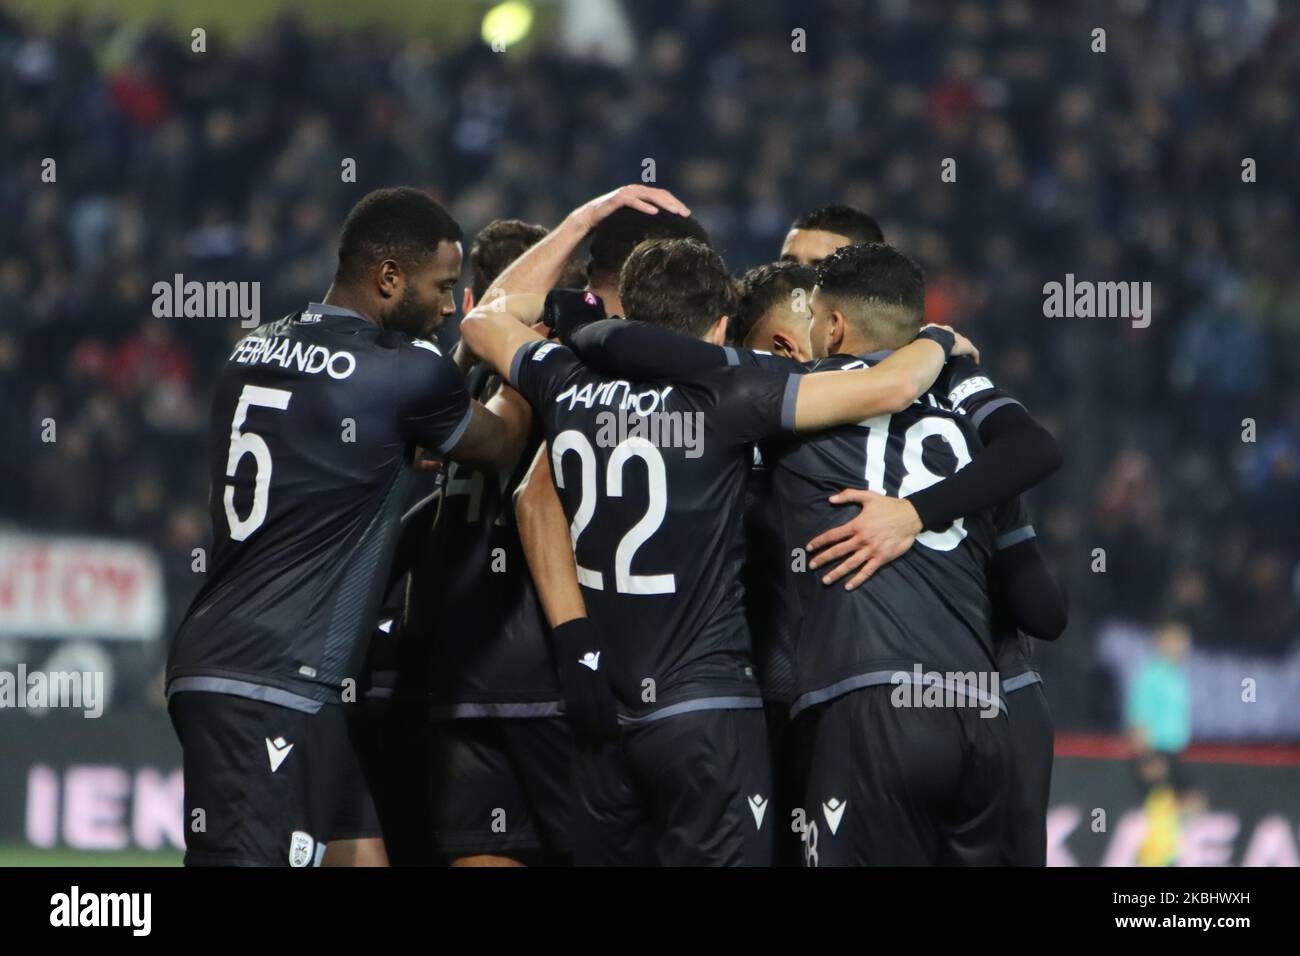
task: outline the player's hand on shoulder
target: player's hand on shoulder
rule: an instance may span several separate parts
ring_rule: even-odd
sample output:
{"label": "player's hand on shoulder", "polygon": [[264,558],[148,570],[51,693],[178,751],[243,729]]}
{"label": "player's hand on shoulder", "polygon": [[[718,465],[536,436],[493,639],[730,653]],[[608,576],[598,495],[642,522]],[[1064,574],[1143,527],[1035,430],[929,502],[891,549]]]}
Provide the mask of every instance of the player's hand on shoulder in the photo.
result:
{"label": "player's hand on shoulder", "polygon": [[980,362],[980,355],[978,349],[971,340],[948,325],[936,324],[926,324],[922,330],[933,328],[942,329],[954,335],[954,344],[949,357],[962,356],[970,356],[976,362]]}

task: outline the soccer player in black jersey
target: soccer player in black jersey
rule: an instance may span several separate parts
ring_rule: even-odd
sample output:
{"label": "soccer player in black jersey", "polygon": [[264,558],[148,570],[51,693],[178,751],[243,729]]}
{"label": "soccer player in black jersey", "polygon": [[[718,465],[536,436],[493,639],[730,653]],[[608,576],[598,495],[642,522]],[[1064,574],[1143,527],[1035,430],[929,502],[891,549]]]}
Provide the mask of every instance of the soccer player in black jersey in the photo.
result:
{"label": "soccer player in black jersey", "polygon": [[418,768],[425,765],[429,703],[427,651],[416,638],[407,634],[404,622],[409,571],[420,544],[424,543],[441,507],[442,493],[437,472],[417,469],[408,484],[386,595],[373,630],[355,694],[345,696],[348,735],[353,756],[340,782],[335,815],[322,865],[355,867],[427,865],[434,860],[427,789],[420,787]]}
{"label": "soccer player in black jersey", "polygon": [[[534,429],[516,461],[500,472],[453,463],[444,468],[443,508],[431,538],[421,548],[411,582],[407,621],[408,635],[427,643],[431,651],[428,678],[432,697],[431,800],[434,837],[439,856],[457,866],[501,866],[535,862],[552,864],[567,861],[572,735],[561,713],[561,695],[546,640],[546,630],[515,526],[512,498],[541,438]],[[548,234],[546,228],[514,220],[496,220],[481,229],[470,249],[471,283],[463,305],[468,314],[506,267]],[[487,400],[504,387],[498,374],[481,362],[470,369],[465,382],[472,397]],[[566,281],[582,281],[574,269]]]}
{"label": "soccer player in black jersey", "polygon": [[[528,397],[551,442],[551,474],[564,502],[589,625],[575,632],[563,621],[553,631],[561,681],[609,681],[619,702],[621,730],[612,744],[579,752],[579,794],[582,802],[585,862],[763,865],[772,857],[762,826],[771,796],[761,704],[755,683],[738,573],[743,554],[743,489],[750,463],[749,444],[763,437],[825,427],[904,407],[931,384],[946,351],[924,340],[902,349],[879,368],[851,376],[797,376],[754,369],[725,369],[678,385],[611,379],[587,371],[566,348],[541,340],[525,326],[537,308],[507,301],[506,309],[478,308],[462,324],[465,340]],[[722,341],[732,304],[733,284],[715,253],[693,240],[656,240],[640,245],[624,266],[619,291],[626,313],[713,342]],[[956,341],[951,332],[935,331],[934,340]]]}
{"label": "soccer player in black jersey", "polygon": [[341,232],[336,279],[322,301],[250,333],[235,346],[218,377],[212,406],[211,498],[214,544],[207,579],[181,623],[171,647],[167,675],[169,709],[183,747],[188,864],[309,866],[320,861],[333,819],[347,743],[341,703],[354,697],[366,645],[384,598],[412,455],[418,446],[451,458],[500,467],[519,454],[527,412],[515,395],[494,399],[492,411],[471,401],[452,363],[425,339],[454,308],[450,296],[460,270],[460,229],[442,207],[417,189],[401,188],[371,192],[354,207]]}
{"label": "soccer player in black jersey", "polygon": [[[856,518],[811,540],[809,568],[817,569],[841,558],[839,565],[825,574],[823,581],[830,585],[851,574],[845,587],[855,588],[868,578],[872,570],[911,547],[921,530],[942,528],[954,515],[976,509],[1008,489],[1013,471],[1029,466],[1046,472],[1054,458],[1051,443],[1018,401],[992,382],[982,368],[967,358],[957,358],[949,362],[933,390],[975,427],[988,447],[960,476],[904,500],[861,489],[845,489],[831,499],[838,504],[858,504],[862,510]],[[1049,641],[1058,638],[1066,625],[1065,601],[1037,545],[1036,536],[1017,496],[998,502],[993,516],[998,537],[991,571],[993,591],[993,625],[1002,690],[1007,699],[1012,753],[1009,832],[1006,839],[1007,861],[1017,865],[1046,865],[1046,817],[1052,761],[1053,733],[1050,710],[1024,634]],[[994,476],[997,482],[986,483],[977,472],[1000,458],[1005,450],[1017,466]],[[962,494],[959,485],[972,479],[976,494]],[[942,502],[933,494],[945,490]]]}
{"label": "soccer player in black jersey", "polygon": [[[788,716],[794,697],[794,605],[786,571],[789,557],[785,546],[778,503],[772,491],[772,477],[756,445],[745,501],[746,552],[742,575],[745,592],[745,610],[752,638],[756,666],[765,706],[773,772],[774,866],[792,866],[801,864],[800,833],[789,824],[794,810],[801,804],[798,735]],[[817,280],[815,269],[790,260],[758,266],[742,276],[736,318],[729,326],[729,337],[733,345],[805,362],[811,358],[809,301]]]}
{"label": "soccer player in black jersey", "polygon": [[[1005,799],[1001,791],[1007,734],[1001,696],[993,685],[997,667],[985,584],[995,536],[987,514],[957,512],[925,534],[904,565],[886,565],[862,593],[819,585],[811,575],[795,576],[803,614],[796,665],[799,694],[793,711],[808,711],[816,726],[812,740],[807,839],[809,862],[999,862]],[[1054,444],[1045,456],[1030,441],[1032,468],[1011,470],[1000,487],[972,467],[943,483],[980,448],[973,424],[934,395],[901,413],[765,448],[784,513],[788,544],[809,541],[835,521],[830,494],[865,478],[876,492],[930,502],[917,508],[932,516],[974,498],[988,507],[1055,468]],[[920,320],[923,286],[918,270],[886,246],[844,248],[823,263],[814,300],[813,351],[828,356],[812,368],[854,368],[880,361],[879,349],[902,342]],[[677,368],[680,374],[718,361],[788,367],[789,361],[726,349],[697,362],[706,345],[658,347],[648,332],[629,324],[599,323],[577,333],[573,345],[588,361],[641,375]],[[908,692],[907,682],[931,683],[930,694]],[[948,706],[932,707],[934,691],[947,691]],[[879,727],[869,739],[854,728]],[[842,759],[853,748],[858,759]]]}

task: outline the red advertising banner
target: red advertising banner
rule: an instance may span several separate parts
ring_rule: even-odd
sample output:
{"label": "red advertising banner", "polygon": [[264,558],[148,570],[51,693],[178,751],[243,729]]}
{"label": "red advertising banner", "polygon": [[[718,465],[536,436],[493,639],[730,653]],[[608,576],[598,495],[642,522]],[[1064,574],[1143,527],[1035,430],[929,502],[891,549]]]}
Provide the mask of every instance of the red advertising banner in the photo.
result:
{"label": "red advertising banner", "polygon": [[150,641],[160,637],[166,607],[164,587],[158,560],[152,550],[137,543],[89,538],[42,536],[0,533],[0,637],[37,638],[87,638]]}

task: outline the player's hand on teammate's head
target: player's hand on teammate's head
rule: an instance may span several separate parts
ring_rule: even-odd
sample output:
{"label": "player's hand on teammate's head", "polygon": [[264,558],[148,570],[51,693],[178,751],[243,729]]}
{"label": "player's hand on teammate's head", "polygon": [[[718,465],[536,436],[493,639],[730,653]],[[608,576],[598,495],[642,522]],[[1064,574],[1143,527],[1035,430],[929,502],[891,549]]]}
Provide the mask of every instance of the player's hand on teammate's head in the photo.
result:
{"label": "player's hand on teammate's head", "polygon": [[977,364],[980,360],[980,353],[972,341],[948,325],[930,323],[922,328],[940,328],[952,333],[955,338],[955,342],[949,356],[970,355]]}
{"label": "player's hand on teammate's head", "polygon": [[960,333],[954,332],[956,339],[951,355],[955,356],[966,355],[971,356],[976,363],[980,363],[980,354],[978,349],[970,339]]}
{"label": "player's hand on teammate's head", "polygon": [[853,590],[869,579],[879,568],[906,553],[923,527],[914,507],[904,499],[892,498],[862,489],[847,489],[829,498],[833,504],[858,504],[862,509],[857,517],[814,538],[806,547],[810,557],[809,570],[823,567],[840,558],[844,559],[822,578],[824,584],[832,584],[852,573],[845,585],[846,590]]}
{"label": "player's hand on teammate's head", "polygon": [[682,216],[690,216],[690,209],[673,194],[667,190],[640,184],[631,184],[619,188],[589,201],[573,212],[588,232],[618,209],[628,207],[650,215],[656,215],[662,210]]}

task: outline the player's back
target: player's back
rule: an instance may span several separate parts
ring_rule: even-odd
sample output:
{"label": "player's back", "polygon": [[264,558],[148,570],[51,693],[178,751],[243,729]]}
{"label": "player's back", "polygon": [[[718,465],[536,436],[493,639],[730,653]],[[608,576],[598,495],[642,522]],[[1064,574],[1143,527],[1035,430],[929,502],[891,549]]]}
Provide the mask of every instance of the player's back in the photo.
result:
{"label": "player's back", "polygon": [[[868,582],[853,591],[823,584],[818,572],[795,573],[801,623],[796,646],[797,711],[860,687],[891,683],[898,672],[989,675],[996,670],[986,573],[993,546],[992,517],[982,514],[960,519],[943,531],[922,532],[908,553],[881,568]],[[829,503],[829,496],[847,487],[861,487],[893,497],[905,497],[957,472],[980,450],[975,428],[931,392],[905,410],[769,446],[763,450],[775,477],[788,545],[798,547],[850,516],[844,508]],[[885,352],[858,357],[838,355],[820,361],[811,370],[848,369],[877,363]]]}
{"label": "player's back", "polygon": [[[430,645],[429,683],[437,716],[547,716],[557,712],[560,690],[546,640],[546,628],[519,537],[512,499],[531,463],[541,438],[535,429],[511,471],[506,473],[450,462],[442,474],[443,503],[439,518],[417,559],[408,606],[408,624],[417,639]],[[466,376],[467,389],[477,400],[489,400],[500,379],[480,364]]]}
{"label": "player's back", "polygon": [[[395,543],[414,435],[453,446],[468,421],[469,407],[458,379],[447,380],[447,363],[432,345],[378,327],[353,312],[314,304],[308,310],[254,330],[235,346],[216,383],[211,417],[210,509],[215,537],[206,580],[178,630],[169,659],[169,690],[208,690],[254,696],[307,710],[313,702],[338,701],[345,678],[357,679],[366,642],[379,610]],[[429,405],[433,391],[447,400]]]}
{"label": "player's back", "polygon": [[721,702],[745,697],[746,706],[758,706],[740,574],[744,553],[744,492],[751,461],[749,445],[758,435],[760,420],[780,417],[784,377],[732,368],[680,383],[621,381],[589,371],[564,347],[539,343],[520,350],[512,378],[532,403],[547,436],[555,482],[569,519],[578,575],[590,616],[606,631],[616,689],[627,708],[638,716],[690,701]]}

